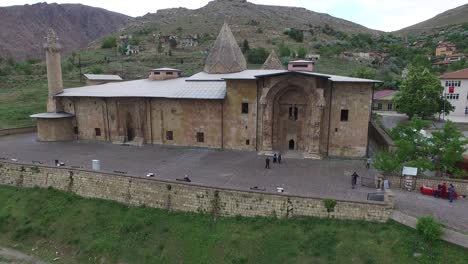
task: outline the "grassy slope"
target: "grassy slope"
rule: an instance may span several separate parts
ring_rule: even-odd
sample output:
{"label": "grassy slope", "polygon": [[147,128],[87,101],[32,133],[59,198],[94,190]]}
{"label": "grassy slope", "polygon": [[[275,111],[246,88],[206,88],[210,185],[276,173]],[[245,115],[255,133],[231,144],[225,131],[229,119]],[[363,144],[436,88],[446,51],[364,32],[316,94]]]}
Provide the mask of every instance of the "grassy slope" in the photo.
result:
{"label": "grassy slope", "polygon": [[[264,218],[213,218],[207,215],[180,213],[148,208],[129,207],[109,201],[81,198],[75,195],[53,190],[37,189],[18,189],[11,187],[0,187],[0,244],[11,247],[16,244],[18,249],[28,253],[34,248],[33,253],[49,261],[58,255],[64,263],[326,263],[463,263],[468,257],[468,251],[440,242],[430,247],[426,244],[418,241],[418,236],[415,231],[393,222],[383,224],[306,218],[283,220]],[[412,256],[413,252],[422,252],[423,256],[417,259]]]}

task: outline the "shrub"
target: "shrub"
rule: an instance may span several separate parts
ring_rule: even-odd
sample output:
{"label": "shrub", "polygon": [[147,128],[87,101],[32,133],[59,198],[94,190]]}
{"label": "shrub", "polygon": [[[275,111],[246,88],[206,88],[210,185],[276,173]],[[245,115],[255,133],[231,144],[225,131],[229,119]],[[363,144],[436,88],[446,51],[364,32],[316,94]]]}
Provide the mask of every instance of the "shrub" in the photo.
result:
{"label": "shrub", "polygon": [[93,66],[93,68],[92,66],[90,70],[89,70],[91,74],[101,74],[103,73],[103,69],[101,67],[97,66]]}
{"label": "shrub", "polygon": [[335,207],[337,203],[335,200],[329,199],[327,199],[323,201],[324,203],[325,208],[326,208],[328,213],[333,212]]}
{"label": "shrub", "polygon": [[111,36],[106,38],[105,38],[102,43],[101,46],[102,50],[103,49],[113,48],[117,46],[117,42],[115,37]]}
{"label": "shrub", "polygon": [[291,54],[291,50],[286,44],[282,43],[279,46],[279,56],[282,57],[289,57]]}
{"label": "shrub", "polygon": [[296,28],[291,28],[287,33],[291,39],[292,39],[298,42],[302,42],[304,38],[304,35],[302,31],[300,30],[294,29]]}
{"label": "shrub", "polygon": [[249,63],[254,64],[260,64],[264,63],[268,56],[268,53],[265,48],[254,48],[247,51],[247,59]]}
{"label": "shrub", "polygon": [[307,54],[307,49],[303,46],[302,46],[298,48],[297,53],[298,58],[305,58]]}
{"label": "shrub", "polygon": [[417,231],[421,234],[424,239],[429,242],[434,242],[440,239],[442,235],[443,232],[442,225],[435,220],[432,216],[428,216],[424,217],[418,218],[416,227]]}

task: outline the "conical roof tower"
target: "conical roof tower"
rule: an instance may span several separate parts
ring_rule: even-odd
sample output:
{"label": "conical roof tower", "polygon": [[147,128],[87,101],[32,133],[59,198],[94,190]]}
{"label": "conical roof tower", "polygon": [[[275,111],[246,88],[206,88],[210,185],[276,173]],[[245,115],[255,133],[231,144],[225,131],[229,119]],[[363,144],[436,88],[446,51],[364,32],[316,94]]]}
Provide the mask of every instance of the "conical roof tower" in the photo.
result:
{"label": "conical roof tower", "polygon": [[263,65],[262,65],[261,69],[270,70],[284,70],[284,68],[281,62],[281,61],[274,50],[272,50],[270,54]]}
{"label": "conical roof tower", "polygon": [[243,71],[247,69],[247,64],[245,59],[238,44],[233,35],[227,23],[224,23],[218,36],[207,58],[205,66],[204,71],[208,73],[231,73]]}

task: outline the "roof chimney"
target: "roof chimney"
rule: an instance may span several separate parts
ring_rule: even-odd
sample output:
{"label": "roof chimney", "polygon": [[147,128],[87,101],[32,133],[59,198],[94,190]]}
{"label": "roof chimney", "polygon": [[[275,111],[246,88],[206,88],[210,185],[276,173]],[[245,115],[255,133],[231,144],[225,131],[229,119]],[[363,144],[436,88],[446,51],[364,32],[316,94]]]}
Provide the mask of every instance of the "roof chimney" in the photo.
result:
{"label": "roof chimney", "polygon": [[177,69],[169,68],[157,68],[159,69],[154,69],[150,71],[149,75],[149,79],[154,81],[157,80],[162,80],[173,79],[178,78],[182,76],[182,71]]}
{"label": "roof chimney", "polygon": [[313,61],[303,60],[297,60],[293,61],[290,61],[288,65],[288,70],[291,71],[303,71],[312,72],[313,70]]}

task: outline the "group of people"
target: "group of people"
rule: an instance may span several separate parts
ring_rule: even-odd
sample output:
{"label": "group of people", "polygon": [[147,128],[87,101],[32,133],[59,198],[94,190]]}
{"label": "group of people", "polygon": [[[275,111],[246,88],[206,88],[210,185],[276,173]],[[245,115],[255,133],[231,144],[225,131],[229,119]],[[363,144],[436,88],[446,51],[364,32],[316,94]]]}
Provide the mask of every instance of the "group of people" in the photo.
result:
{"label": "group of people", "polygon": [[[275,163],[281,164],[282,157],[281,153],[277,154],[275,152],[272,158],[274,164]],[[270,157],[267,157],[265,161],[265,169],[270,169]]]}
{"label": "group of people", "polygon": [[448,196],[449,201],[452,203],[455,197],[455,188],[453,184],[450,184],[448,188],[447,187],[446,183],[441,184],[443,185],[439,184],[437,187],[437,190],[434,191],[434,197],[437,198],[444,197]]}

